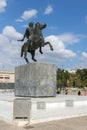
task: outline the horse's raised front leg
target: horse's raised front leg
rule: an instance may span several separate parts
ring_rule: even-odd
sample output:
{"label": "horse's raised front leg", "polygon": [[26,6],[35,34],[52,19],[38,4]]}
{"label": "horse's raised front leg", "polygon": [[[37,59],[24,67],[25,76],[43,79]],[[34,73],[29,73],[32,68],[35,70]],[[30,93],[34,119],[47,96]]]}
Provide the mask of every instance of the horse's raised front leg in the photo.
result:
{"label": "horse's raised front leg", "polygon": [[33,57],[35,57],[35,51],[33,51],[31,52],[32,60],[36,62],[37,60]]}
{"label": "horse's raised front leg", "polygon": [[53,51],[53,47],[50,42],[45,42],[43,45],[43,46],[48,45],[50,46],[50,50]]}

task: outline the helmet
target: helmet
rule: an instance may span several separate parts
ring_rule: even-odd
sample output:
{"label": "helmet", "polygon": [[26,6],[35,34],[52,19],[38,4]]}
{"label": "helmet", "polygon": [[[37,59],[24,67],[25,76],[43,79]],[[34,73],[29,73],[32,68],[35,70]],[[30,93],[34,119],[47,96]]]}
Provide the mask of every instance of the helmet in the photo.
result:
{"label": "helmet", "polygon": [[33,26],[33,24],[35,23],[31,22],[30,21],[29,26]]}

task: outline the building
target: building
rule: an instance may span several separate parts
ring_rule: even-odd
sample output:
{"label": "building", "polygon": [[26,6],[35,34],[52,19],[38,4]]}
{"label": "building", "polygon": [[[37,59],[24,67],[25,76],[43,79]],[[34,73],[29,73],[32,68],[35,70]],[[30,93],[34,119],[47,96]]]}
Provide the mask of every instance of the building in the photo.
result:
{"label": "building", "polygon": [[14,83],[15,79],[15,72],[13,71],[0,71],[0,82],[7,83]]}

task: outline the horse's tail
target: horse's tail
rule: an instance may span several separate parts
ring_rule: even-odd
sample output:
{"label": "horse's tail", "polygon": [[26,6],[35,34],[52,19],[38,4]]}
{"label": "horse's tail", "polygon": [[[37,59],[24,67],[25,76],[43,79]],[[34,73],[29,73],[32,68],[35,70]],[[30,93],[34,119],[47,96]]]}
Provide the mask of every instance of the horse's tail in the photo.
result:
{"label": "horse's tail", "polygon": [[21,48],[21,58],[23,55],[23,45]]}

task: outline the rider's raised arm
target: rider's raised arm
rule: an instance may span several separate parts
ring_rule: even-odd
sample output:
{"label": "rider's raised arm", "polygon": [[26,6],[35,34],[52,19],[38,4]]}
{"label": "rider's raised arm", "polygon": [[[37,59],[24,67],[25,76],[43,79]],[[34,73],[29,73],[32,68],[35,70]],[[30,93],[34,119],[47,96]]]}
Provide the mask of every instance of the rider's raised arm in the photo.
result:
{"label": "rider's raised arm", "polygon": [[19,41],[24,41],[25,38],[29,39],[28,38],[28,34],[29,36],[28,32],[29,34],[28,29],[28,27],[25,31],[25,32],[22,39]]}

